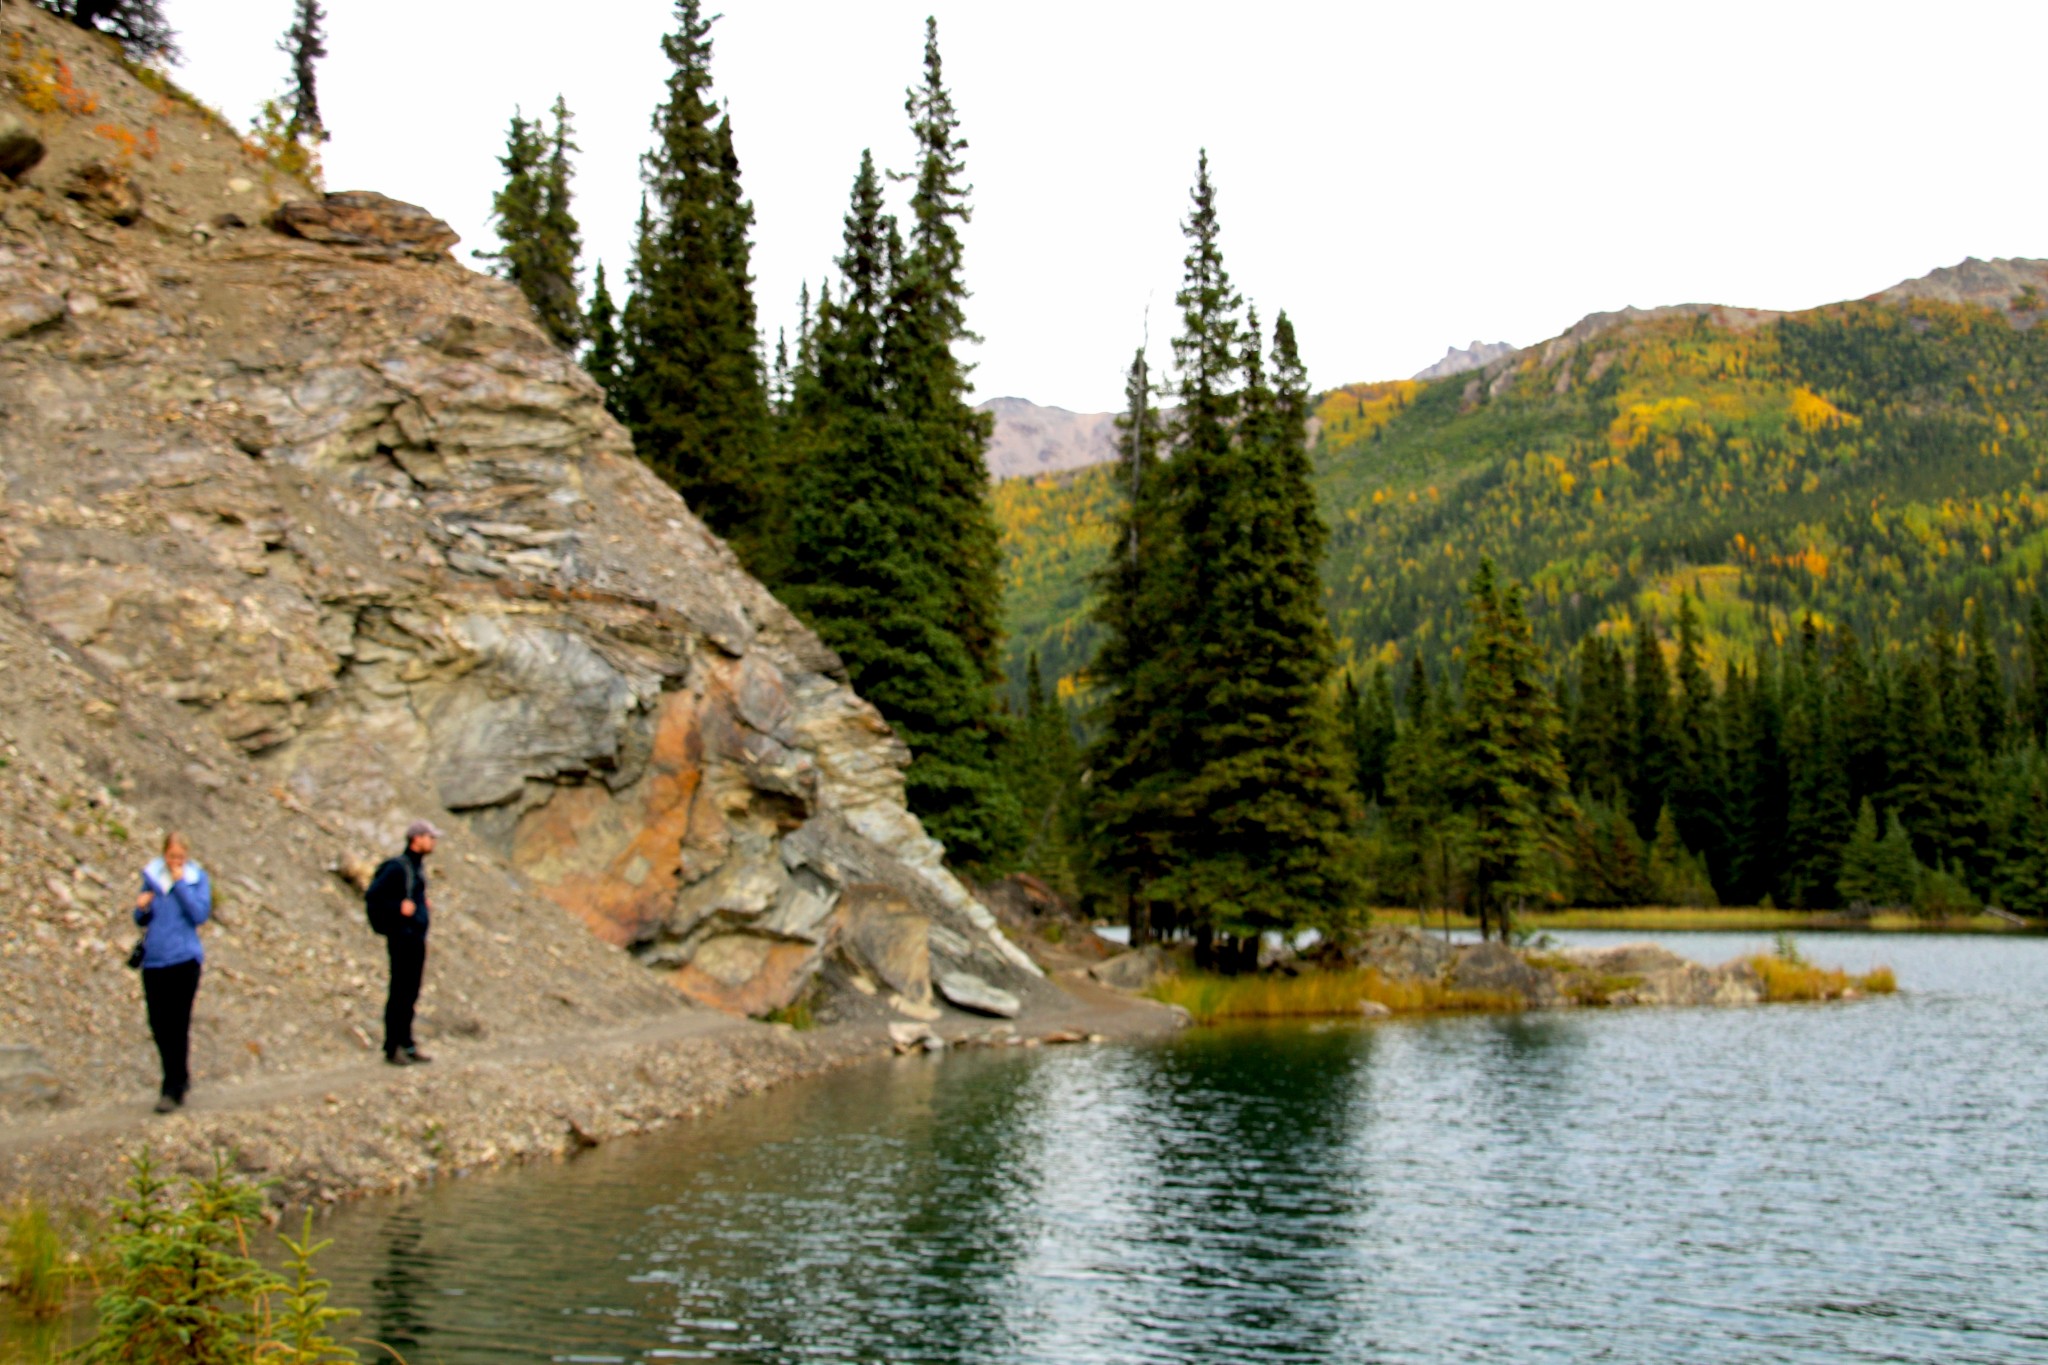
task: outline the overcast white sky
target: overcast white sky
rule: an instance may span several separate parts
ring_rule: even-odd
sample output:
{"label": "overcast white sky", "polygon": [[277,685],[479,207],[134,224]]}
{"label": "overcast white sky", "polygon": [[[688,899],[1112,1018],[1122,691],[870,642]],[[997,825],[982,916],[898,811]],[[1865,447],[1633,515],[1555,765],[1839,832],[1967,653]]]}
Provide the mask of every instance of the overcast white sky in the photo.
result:
{"label": "overcast white sky", "polygon": [[[968,258],[978,389],[1086,411],[1112,408],[1149,299],[1156,354],[1164,358],[1181,250],[1178,227],[1199,146],[1210,148],[1231,271],[1266,316],[1288,309],[1318,385],[1404,376],[1472,338],[1530,344],[1597,310],[1698,300],[1791,309],[1864,294],[1967,256],[2048,255],[2048,184],[2035,155],[2044,115],[2036,66],[2048,40],[2048,4],[1777,0],[1703,4],[1473,2],[1394,5],[1105,0],[729,0],[715,32],[717,86],[730,105],[746,189],[757,210],[754,263],[765,332],[793,321],[798,284],[827,272],[859,150],[871,145],[885,167],[909,164],[902,89],[917,77],[924,15],[935,11],[976,188]],[[330,189],[369,188],[425,205],[482,246],[505,126],[515,104],[535,113],[565,94],[583,147],[576,192],[590,262],[622,275],[638,196],[637,163],[666,70],[656,40],[672,23],[668,0],[330,0],[330,56],[320,72]],[[180,79],[240,123],[282,85],[291,0],[165,0],[188,55]]]}

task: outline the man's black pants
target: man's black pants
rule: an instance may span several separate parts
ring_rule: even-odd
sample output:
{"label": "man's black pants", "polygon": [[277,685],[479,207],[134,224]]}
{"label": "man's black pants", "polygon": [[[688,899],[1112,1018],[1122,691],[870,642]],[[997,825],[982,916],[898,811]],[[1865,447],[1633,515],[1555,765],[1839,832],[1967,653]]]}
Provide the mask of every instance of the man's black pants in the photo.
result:
{"label": "man's black pants", "polygon": [[196,959],[163,967],[145,968],[141,971],[149,1026],[160,1057],[163,1076],[161,1094],[182,1103],[189,1085],[189,1032],[193,1006],[201,975],[202,963]]}
{"label": "man's black pants", "polygon": [[427,945],[424,937],[403,937],[395,934],[386,938],[391,973],[384,1019],[384,1051],[387,1056],[415,1047],[412,1029],[415,1006],[421,989]]}

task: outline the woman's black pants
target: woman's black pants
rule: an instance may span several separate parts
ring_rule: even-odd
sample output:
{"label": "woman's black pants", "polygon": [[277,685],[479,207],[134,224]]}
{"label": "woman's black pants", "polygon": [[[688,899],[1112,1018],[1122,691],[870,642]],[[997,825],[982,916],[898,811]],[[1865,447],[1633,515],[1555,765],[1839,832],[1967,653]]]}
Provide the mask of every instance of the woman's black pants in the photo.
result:
{"label": "woman's black pants", "polygon": [[182,1103],[189,1085],[188,1061],[190,1021],[201,974],[201,963],[197,959],[168,966],[141,970],[149,1024],[162,1063],[162,1094]]}

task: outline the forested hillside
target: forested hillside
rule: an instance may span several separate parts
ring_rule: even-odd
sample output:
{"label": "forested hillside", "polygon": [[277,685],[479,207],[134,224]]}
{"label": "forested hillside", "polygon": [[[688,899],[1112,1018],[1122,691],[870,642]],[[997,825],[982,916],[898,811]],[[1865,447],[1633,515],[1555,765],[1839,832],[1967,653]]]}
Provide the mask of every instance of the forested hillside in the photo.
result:
{"label": "forested hillside", "polygon": [[[1709,667],[1791,639],[1808,612],[1825,633],[1846,626],[1881,651],[1917,639],[1938,612],[1960,624],[1976,604],[1988,608],[2002,653],[2015,648],[2048,540],[2048,337],[2032,328],[2048,290],[2048,262],[2002,262],[1943,271],[1873,299],[1787,315],[1700,306],[1593,316],[1552,341],[1441,381],[1352,385],[1322,395],[1316,462],[1318,491],[1333,534],[1324,572],[1341,651],[1358,671],[1420,655],[1435,672],[1452,659],[1465,623],[1464,589],[1484,555],[1530,587],[1528,609],[1537,642],[1558,657],[1588,632],[1629,637],[1639,619],[1673,622],[1680,592],[1698,597]],[[1011,481],[996,492],[1005,538],[1012,678],[1034,650],[1069,695],[1092,646],[1081,610],[1116,496],[1107,467],[1060,480]]]}

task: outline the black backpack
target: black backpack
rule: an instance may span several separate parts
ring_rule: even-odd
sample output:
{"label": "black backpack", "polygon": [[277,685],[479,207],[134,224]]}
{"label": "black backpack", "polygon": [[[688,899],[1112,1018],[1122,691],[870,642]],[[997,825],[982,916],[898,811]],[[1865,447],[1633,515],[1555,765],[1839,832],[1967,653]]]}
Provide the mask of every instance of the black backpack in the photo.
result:
{"label": "black backpack", "polygon": [[380,937],[388,937],[393,927],[398,906],[387,901],[380,901],[378,890],[387,869],[400,859],[393,858],[380,865],[371,879],[364,893],[365,914],[370,930]]}

